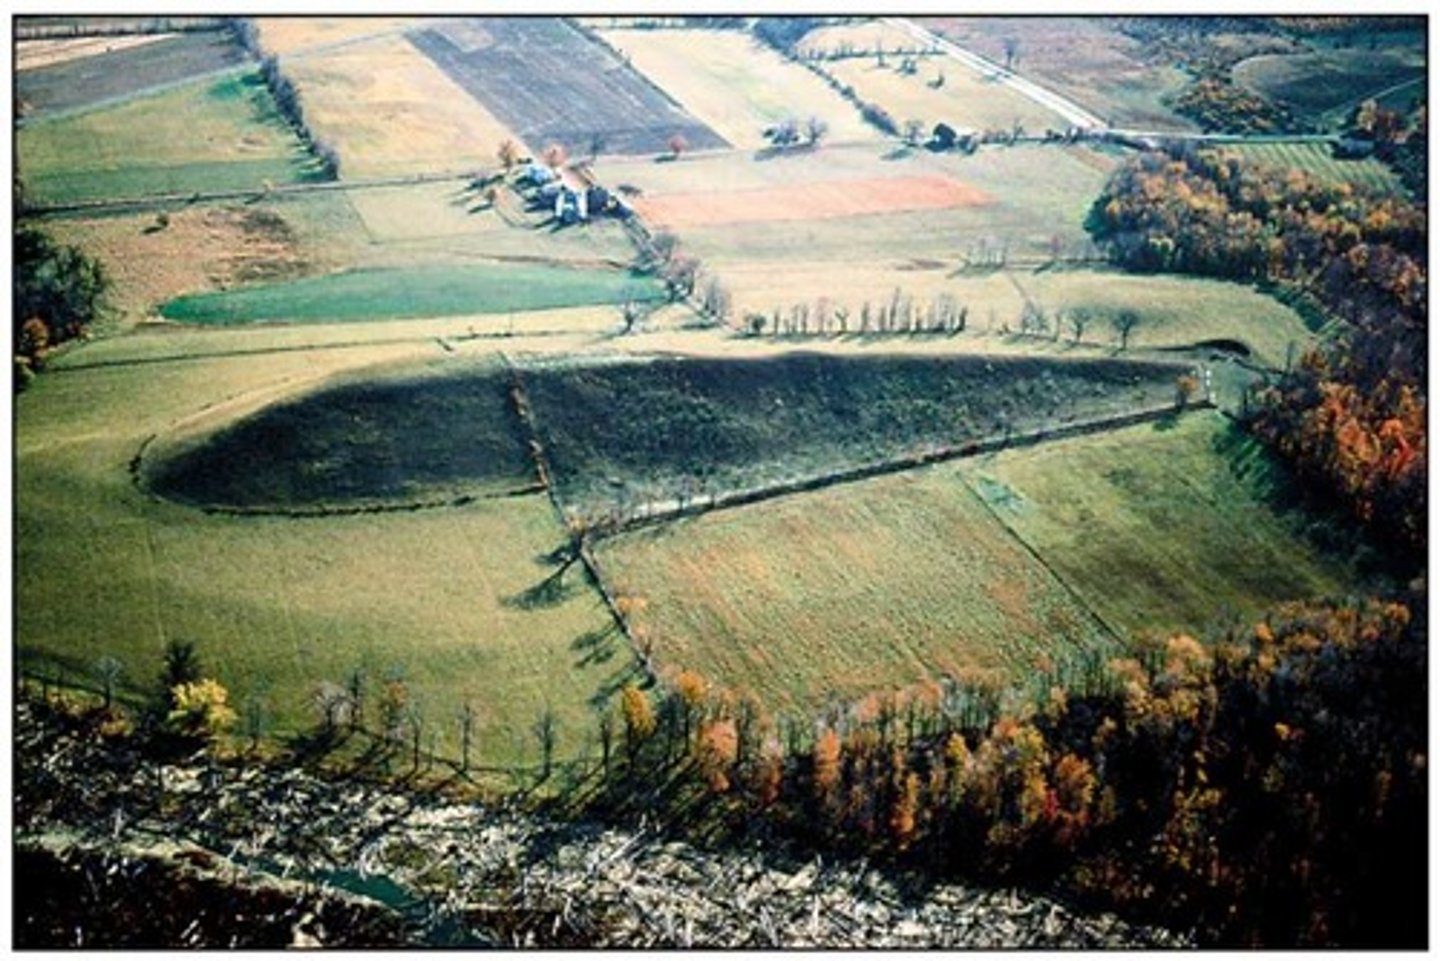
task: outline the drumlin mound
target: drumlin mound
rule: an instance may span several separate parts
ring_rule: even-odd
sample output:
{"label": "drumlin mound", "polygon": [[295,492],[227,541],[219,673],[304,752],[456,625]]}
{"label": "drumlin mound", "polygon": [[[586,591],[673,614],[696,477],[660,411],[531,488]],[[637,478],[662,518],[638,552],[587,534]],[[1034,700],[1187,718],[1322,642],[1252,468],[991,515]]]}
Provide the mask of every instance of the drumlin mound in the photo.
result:
{"label": "drumlin mound", "polygon": [[800,221],[863,215],[988,205],[995,199],[972,185],[945,176],[930,176],[878,178],[799,184],[735,191],[690,192],[637,198],[633,205],[648,222],[673,227],[697,226],[751,222]]}

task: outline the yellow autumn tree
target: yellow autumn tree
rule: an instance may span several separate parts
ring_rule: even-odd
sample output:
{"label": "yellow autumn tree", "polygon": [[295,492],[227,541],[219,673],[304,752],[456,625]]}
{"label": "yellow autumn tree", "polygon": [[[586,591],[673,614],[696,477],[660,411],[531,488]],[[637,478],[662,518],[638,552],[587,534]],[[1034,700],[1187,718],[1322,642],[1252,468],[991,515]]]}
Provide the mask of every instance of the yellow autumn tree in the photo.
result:
{"label": "yellow autumn tree", "polygon": [[228,705],[228,690],[215,679],[203,678],[195,681],[177,684],[171,689],[173,707],[166,719],[167,725],[173,730],[185,736],[213,740],[237,720],[236,712]]}

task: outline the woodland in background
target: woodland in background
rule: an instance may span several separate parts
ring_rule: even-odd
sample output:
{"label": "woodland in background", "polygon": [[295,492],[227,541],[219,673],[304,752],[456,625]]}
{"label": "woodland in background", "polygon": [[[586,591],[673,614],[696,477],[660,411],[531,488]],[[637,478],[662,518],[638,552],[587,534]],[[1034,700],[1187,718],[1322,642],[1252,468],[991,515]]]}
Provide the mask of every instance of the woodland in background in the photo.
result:
{"label": "woodland in background", "polygon": [[1327,491],[1365,524],[1379,543],[1401,551],[1397,566],[1413,574],[1423,566],[1426,531],[1427,208],[1402,197],[1373,193],[1357,185],[1325,182],[1299,171],[1252,166],[1225,152],[1179,147],[1136,157],[1117,173],[1092,209],[1087,226],[1115,262],[1131,270],[1198,274],[1279,287],[1284,296],[1312,302],[1341,325],[1325,346],[1308,352],[1260,397],[1251,428],[1297,470],[1301,483]]}

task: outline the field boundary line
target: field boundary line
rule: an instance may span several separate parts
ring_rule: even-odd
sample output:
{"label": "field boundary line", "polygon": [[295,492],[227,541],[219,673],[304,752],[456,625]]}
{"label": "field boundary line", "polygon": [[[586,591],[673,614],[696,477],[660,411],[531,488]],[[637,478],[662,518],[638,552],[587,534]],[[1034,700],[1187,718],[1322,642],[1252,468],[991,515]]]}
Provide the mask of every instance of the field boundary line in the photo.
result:
{"label": "field boundary line", "polygon": [[[593,536],[601,539],[722,510],[745,506],[792,494],[806,493],[1002,450],[1108,431],[1177,416],[1180,412],[1172,403],[1037,430],[983,438],[853,467],[804,478],[712,495],[704,500],[692,500],[682,505],[677,501],[652,502],[641,507],[655,510],[618,521],[597,524],[592,527]],[[1198,400],[1190,403],[1185,410],[1209,409],[1215,407],[1211,401]]]}
{"label": "field boundary line", "polygon": [[553,476],[528,397],[520,368],[514,364],[508,354],[502,351],[498,355],[511,376],[510,396],[514,410],[527,435],[527,445],[535,462],[537,474],[563,530],[570,539],[573,556],[580,561],[590,582],[596,590],[618,629],[626,640],[633,656],[651,682],[658,682],[658,675],[647,651],[643,649],[633,634],[628,622],[619,609],[616,598],[610,589],[591,547],[588,532],[573,530],[564,507],[561,503],[552,481]]}
{"label": "field boundary line", "polygon": [[1078,591],[1024,538],[1006,521],[990,502],[986,500],[962,474],[957,474],[958,481],[1018,546],[1034,559],[1056,582],[1079,608],[1087,613],[1103,632],[1119,645],[1124,645],[1125,635],[1098,613]]}

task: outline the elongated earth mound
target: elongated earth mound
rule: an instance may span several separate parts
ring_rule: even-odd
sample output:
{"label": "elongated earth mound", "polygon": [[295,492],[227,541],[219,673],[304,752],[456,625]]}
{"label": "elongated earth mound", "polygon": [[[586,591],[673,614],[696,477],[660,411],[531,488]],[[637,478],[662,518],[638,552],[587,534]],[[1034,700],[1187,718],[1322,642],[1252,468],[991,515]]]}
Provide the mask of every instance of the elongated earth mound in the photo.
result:
{"label": "elongated earth mound", "polygon": [[495,362],[464,362],[336,384],[270,407],[188,442],[173,442],[147,459],[141,475],[156,493],[173,500],[205,507],[289,511],[433,503],[535,488],[539,480],[530,442],[538,441],[566,506],[589,508],[737,490],[836,472],[925,450],[1152,409],[1172,402],[1181,365],[1113,360],[908,356],[861,357],[795,353],[766,359],[594,358],[522,365],[517,374]]}

